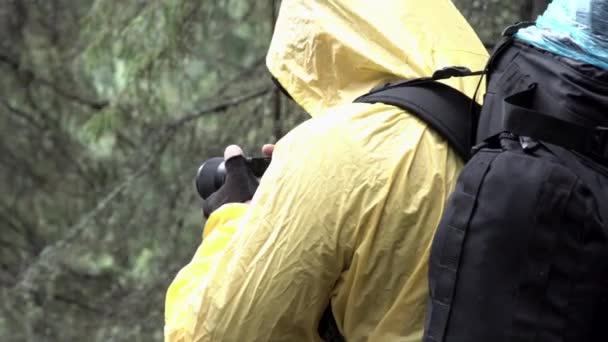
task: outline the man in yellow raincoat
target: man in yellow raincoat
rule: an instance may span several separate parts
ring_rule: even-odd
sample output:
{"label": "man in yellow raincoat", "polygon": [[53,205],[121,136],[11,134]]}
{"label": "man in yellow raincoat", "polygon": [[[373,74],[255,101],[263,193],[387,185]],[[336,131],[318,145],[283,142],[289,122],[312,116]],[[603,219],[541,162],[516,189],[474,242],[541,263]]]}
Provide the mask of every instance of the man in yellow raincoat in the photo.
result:
{"label": "man in yellow raincoat", "polygon": [[[427,296],[427,260],[432,239],[446,201],[463,163],[445,140],[415,116],[390,105],[351,103],[355,99],[380,83],[431,75],[434,70],[447,66],[462,65],[482,70],[488,55],[470,26],[449,0],[283,0],[267,59],[268,69],[295,101],[311,114],[312,118],[295,129],[277,143],[271,164],[250,204],[227,204],[212,214],[205,226],[202,243],[190,263],[179,272],[166,294],[165,341],[320,341],[316,326],[329,303],[339,329],[347,341],[421,341]],[[445,82],[472,97],[479,78],[471,77]]]}

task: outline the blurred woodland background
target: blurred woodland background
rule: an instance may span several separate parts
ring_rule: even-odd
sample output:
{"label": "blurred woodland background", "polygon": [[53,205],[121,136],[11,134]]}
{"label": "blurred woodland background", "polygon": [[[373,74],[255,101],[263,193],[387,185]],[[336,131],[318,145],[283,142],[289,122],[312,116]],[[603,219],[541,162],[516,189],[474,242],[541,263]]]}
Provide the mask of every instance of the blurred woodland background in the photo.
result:
{"label": "blurred woodland background", "polygon": [[[225,145],[236,142],[255,155],[263,143],[274,142],[294,126],[308,117],[273,88],[263,61],[280,0],[223,0],[205,1],[183,0],[0,0],[0,175],[3,184],[0,199],[0,341],[162,341],[164,293],[174,274],[188,261],[200,241],[202,223],[200,203],[193,186],[193,176],[199,164],[208,157],[221,155]],[[534,19],[549,1],[513,0],[457,0],[457,4],[490,48],[505,26],[523,19]]]}

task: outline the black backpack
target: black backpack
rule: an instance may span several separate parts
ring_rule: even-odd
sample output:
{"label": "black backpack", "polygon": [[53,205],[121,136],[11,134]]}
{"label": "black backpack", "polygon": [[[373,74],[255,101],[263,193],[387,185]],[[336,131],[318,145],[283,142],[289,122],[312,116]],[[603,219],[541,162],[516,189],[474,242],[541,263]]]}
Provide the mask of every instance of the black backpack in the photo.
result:
{"label": "black backpack", "polygon": [[608,341],[608,330],[603,326],[608,317],[608,73],[535,48],[512,38],[521,25],[506,30],[505,38],[496,48],[484,72],[487,76],[487,91],[482,108],[463,94],[437,81],[444,78],[477,75],[462,67],[446,68],[435,73],[432,77],[382,85],[355,101],[370,103],[380,102],[401,107],[418,116],[445,138],[466,163],[446,207],[432,245],[429,270],[430,298],[423,341],[451,342],[456,341]]}

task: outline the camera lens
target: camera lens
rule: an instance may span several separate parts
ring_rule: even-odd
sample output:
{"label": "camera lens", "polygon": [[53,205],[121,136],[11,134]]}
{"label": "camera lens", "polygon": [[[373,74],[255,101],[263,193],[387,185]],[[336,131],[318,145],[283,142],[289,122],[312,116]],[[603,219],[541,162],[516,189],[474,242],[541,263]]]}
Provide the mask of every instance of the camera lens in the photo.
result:
{"label": "camera lens", "polygon": [[226,171],[223,157],[216,157],[208,160],[201,165],[198,170],[196,176],[195,183],[197,191],[202,198],[205,199],[220,188],[224,183],[226,175]]}

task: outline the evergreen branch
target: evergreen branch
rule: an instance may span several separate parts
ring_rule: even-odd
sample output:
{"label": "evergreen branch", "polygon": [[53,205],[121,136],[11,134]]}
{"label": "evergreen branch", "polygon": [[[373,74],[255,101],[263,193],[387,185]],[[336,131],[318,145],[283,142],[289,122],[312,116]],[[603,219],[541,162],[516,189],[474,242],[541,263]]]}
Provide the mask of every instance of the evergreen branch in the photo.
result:
{"label": "evergreen branch", "polygon": [[[50,296],[39,291],[35,291],[34,289],[28,289],[28,292],[24,294],[30,297],[38,302],[42,301],[43,298],[47,298],[52,300],[77,307],[84,311],[88,311],[95,314],[99,315],[112,317],[115,314],[111,311],[90,305],[71,297],[59,294],[51,294]],[[12,285],[10,281],[0,279],[0,287],[10,288]]]}
{"label": "evergreen branch", "polygon": [[131,185],[138,178],[150,170],[152,165],[165,148],[173,134],[175,130],[165,130],[158,139],[158,147],[150,153],[140,167],[129,175],[109,192],[94,208],[80,218],[78,222],[67,230],[68,232],[64,238],[44,247],[33,262],[23,271],[19,277],[19,281],[13,288],[19,291],[35,288],[34,284],[36,279],[50,269],[56,263],[60,256],[60,251],[70,246],[74,241],[78,237],[88,228],[89,223],[103,211],[114,199]]}
{"label": "evergreen branch", "polygon": [[57,301],[67,304],[75,306],[83,310],[88,311],[100,315],[107,316],[111,316],[113,312],[107,310],[92,306],[67,296],[61,295],[53,295],[52,298]]}
{"label": "evergreen branch", "polygon": [[20,63],[6,55],[0,53],[0,62],[6,64],[17,73],[21,75],[29,82],[34,81],[40,83],[39,84],[48,88],[58,95],[68,100],[88,107],[94,110],[102,110],[111,104],[107,101],[98,101],[87,99],[79,95],[70,92],[60,87],[54,83],[38,75],[34,71],[27,69],[23,69]]}
{"label": "evergreen branch", "polygon": [[216,94],[221,94],[227,91],[232,85],[236,83],[240,83],[239,81],[251,76],[256,70],[265,64],[265,56],[260,57],[256,59],[256,60],[251,66],[247,67],[239,72],[238,75],[230,79],[221,87],[217,90]]}
{"label": "evergreen branch", "polygon": [[11,241],[0,238],[0,248],[5,247],[11,250],[16,251],[21,251],[29,253],[31,251],[25,246],[23,246],[19,244],[15,243],[15,241]]}
{"label": "evergreen branch", "polygon": [[15,70],[18,70],[19,68],[19,63],[18,63],[7,56],[2,54],[0,54],[0,62],[1,62],[8,65],[10,67]]}
{"label": "evergreen branch", "polygon": [[43,129],[42,125],[38,122],[34,115],[27,113],[13,106],[7,101],[2,98],[0,98],[0,104],[13,114],[25,120],[34,126],[39,129]]}
{"label": "evergreen branch", "polygon": [[190,122],[200,118],[208,114],[225,111],[231,107],[235,106],[259,97],[263,96],[267,94],[271,91],[272,87],[268,87],[261,90],[245,95],[233,98],[221,103],[201,110],[195,113],[186,115],[168,124],[166,127],[170,129],[176,129]]}
{"label": "evergreen branch", "polygon": [[19,292],[29,292],[35,289],[36,280],[42,276],[59,263],[61,251],[70,246],[88,227],[90,222],[111,204],[115,198],[144,174],[150,170],[152,165],[163,152],[171,139],[179,128],[192,121],[211,113],[224,111],[232,107],[262,96],[270,92],[272,88],[268,87],[253,93],[233,98],[219,104],[201,110],[195,113],[187,115],[167,124],[160,129],[152,142],[150,146],[156,146],[144,159],[142,165],[129,175],[101,199],[94,208],[80,218],[76,224],[67,229],[68,233],[60,240],[43,248],[34,261],[19,275],[19,280],[12,289]]}

